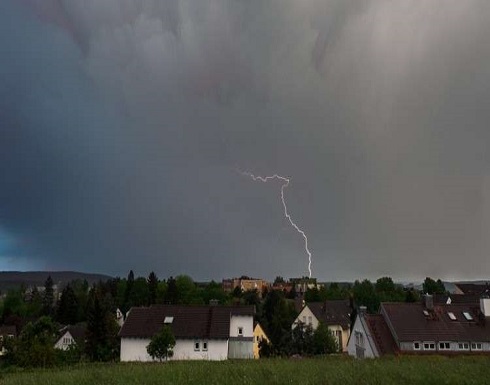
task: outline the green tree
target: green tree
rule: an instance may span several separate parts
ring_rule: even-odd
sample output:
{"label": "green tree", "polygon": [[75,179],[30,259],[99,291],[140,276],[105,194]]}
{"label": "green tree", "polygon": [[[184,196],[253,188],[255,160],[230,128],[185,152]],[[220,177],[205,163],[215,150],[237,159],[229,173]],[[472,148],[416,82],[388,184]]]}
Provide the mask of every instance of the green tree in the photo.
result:
{"label": "green tree", "polygon": [[168,325],[164,325],[162,329],[155,335],[153,337],[147,347],[147,353],[154,359],[158,359],[161,363],[163,359],[167,360],[173,356],[173,348],[175,345],[176,341],[171,329]]}
{"label": "green tree", "polygon": [[313,334],[313,348],[314,354],[320,355],[327,354],[335,353],[339,351],[339,348],[336,340],[333,334],[329,329],[327,325],[322,322],[321,321],[317,328]]}
{"label": "green tree", "polygon": [[114,315],[109,308],[106,307],[100,297],[102,293],[98,292],[96,288],[92,288],[89,295],[87,314],[87,338],[85,348],[87,354],[90,359],[94,361],[109,361],[117,358],[118,348],[117,336],[118,328]]}
{"label": "green tree", "polygon": [[34,323],[28,323],[23,330],[17,341],[15,341],[11,351],[13,362],[18,365],[24,367],[29,367],[40,366],[44,367],[53,366],[56,362],[56,353],[54,347],[57,329],[50,317],[44,316]]}
{"label": "green tree", "polygon": [[361,282],[356,280],[353,287],[353,294],[355,302],[358,307],[362,305],[367,307],[368,312],[373,313],[377,312],[379,308],[380,301],[373,284],[368,280],[366,279]]}
{"label": "green tree", "polygon": [[149,295],[149,299],[148,301],[150,305],[156,303],[157,297],[158,284],[159,282],[157,277],[155,273],[152,271],[149,275],[147,279]]}
{"label": "green tree", "polygon": [[423,292],[429,294],[444,294],[446,291],[444,285],[440,279],[436,281],[429,277],[426,277],[423,284]]}
{"label": "green tree", "polygon": [[45,282],[45,288],[43,298],[43,314],[49,316],[53,314],[54,294],[54,284],[52,279],[49,275]]}
{"label": "green tree", "polygon": [[78,320],[78,309],[79,305],[74,291],[69,284],[63,290],[58,304],[57,313],[57,321],[63,324],[75,324]]}
{"label": "green tree", "polygon": [[172,276],[168,279],[167,284],[167,288],[166,292],[165,301],[167,303],[173,304],[177,304],[179,299],[179,294],[176,282],[176,281]]}

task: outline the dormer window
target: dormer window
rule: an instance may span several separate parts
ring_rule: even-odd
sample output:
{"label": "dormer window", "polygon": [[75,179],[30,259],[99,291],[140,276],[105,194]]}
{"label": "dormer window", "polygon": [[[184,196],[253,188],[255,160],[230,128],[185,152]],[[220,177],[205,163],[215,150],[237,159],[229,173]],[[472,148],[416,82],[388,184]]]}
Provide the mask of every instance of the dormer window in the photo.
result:
{"label": "dormer window", "polygon": [[470,321],[474,320],[473,319],[472,315],[468,312],[463,312],[463,314],[466,319],[466,320]]}

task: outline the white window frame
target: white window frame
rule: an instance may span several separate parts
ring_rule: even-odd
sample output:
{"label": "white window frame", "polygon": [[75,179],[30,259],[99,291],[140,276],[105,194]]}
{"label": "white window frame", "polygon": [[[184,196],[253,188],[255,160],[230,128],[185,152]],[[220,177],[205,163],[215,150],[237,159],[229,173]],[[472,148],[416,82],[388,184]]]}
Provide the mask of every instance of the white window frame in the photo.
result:
{"label": "white window frame", "polygon": [[423,344],[423,350],[430,351],[434,351],[436,350],[436,346],[435,342],[431,341],[424,341]]}
{"label": "white window frame", "polygon": [[240,326],[238,328],[238,336],[243,336],[243,328],[244,327]]}
{"label": "white window frame", "polygon": [[451,320],[456,321],[457,319],[454,313],[452,312],[447,312],[448,315]]}
{"label": "white window frame", "polygon": [[202,344],[202,351],[208,351],[208,341],[203,341]]}
{"label": "white window frame", "polygon": [[467,342],[459,342],[458,345],[458,350],[466,351],[470,350],[470,344]]}
{"label": "white window frame", "polygon": [[[473,342],[469,345],[471,346],[471,350],[474,351],[482,351],[483,349],[483,344],[480,342]],[[479,348],[478,346],[479,344]]]}
{"label": "white window frame", "polygon": [[[438,344],[438,350],[445,350],[443,351],[451,350],[451,343],[447,341],[440,341]],[[441,346],[442,344],[442,348]]]}
{"label": "white window frame", "polygon": [[200,345],[200,341],[194,341],[194,351],[199,351],[201,350]]}
{"label": "white window frame", "polygon": [[413,349],[416,350],[421,350],[422,346],[421,342],[419,341],[414,341],[413,344]]}
{"label": "white window frame", "polygon": [[473,321],[474,319],[472,315],[468,312],[464,311],[466,312],[462,312],[463,314],[463,315],[467,321]]}

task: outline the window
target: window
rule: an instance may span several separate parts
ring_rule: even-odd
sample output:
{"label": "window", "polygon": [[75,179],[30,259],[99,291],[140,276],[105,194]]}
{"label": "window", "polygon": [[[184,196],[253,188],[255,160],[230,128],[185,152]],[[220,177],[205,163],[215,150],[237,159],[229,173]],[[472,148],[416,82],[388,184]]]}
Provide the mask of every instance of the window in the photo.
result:
{"label": "window", "polygon": [[164,324],[172,324],[174,319],[174,317],[170,316],[166,316],[164,320]]}
{"label": "window", "polygon": [[200,349],[200,343],[199,341],[195,341],[194,345],[194,349],[195,351],[199,351]]}
{"label": "window", "polygon": [[239,336],[243,336],[243,327],[238,327],[238,334]]}
{"label": "window", "polygon": [[413,345],[414,350],[420,350],[421,346],[420,347],[420,342],[414,342]]}
{"label": "window", "polygon": [[466,320],[470,321],[474,319],[473,318],[469,312],[463,312],[463,314],[466,319]]}
{"label": "window", "polygon": [[429,316],[429,312],[427,310],[423,310],[423,314],[427,317]]}
{"label": "window", "polygon": [[435,350],[435,343],[433,342],[424,342],[424,345],[423,343],[424,350]]}
{"label": "window", "polygon": [[357,331],[355,332],[356,344],[357,346],[364,347],[364,340],[362,332]]}
{"label": "window", "polygon": [[306,324],[306,316],[303,316],[302,319],[303,319],[303,323]]}
{"label": "window", "polygon": [[208,345],[207,341],[204,341],[202,345],[203,345],[202,349],[203,351],[207,351],[208,349]]}
{"label": "window", "polygon": [[465,342],[461,342],[463,343],[458,343],[458,349],[461,350],[469,350],[469,343]]}
{"label": "window", "polygon": [[482,343],[471,343],[471,350],[482,350]]}
{"label": "window", "polygon": [[311,325],[312,325],[312,316],[308,316],[308,324]]}
{"label": "window", "polygon": [[453,312],[449,312],[447,313],[450,319],[453,320],[457,320],[457,319]]}
{"label": "window", "polygon": [[439,350],[450,350],[450,343],[448,342],[439,342]]}

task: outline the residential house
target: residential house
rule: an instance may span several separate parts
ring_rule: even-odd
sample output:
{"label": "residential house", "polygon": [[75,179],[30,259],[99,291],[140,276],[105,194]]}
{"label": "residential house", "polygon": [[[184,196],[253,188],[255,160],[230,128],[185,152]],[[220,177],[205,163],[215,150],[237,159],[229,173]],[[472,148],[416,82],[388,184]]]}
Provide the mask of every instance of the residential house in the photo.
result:
{"label": "residential house", "polygon": [[348,354],[359,358],[368,357],[376,357],[387,354],[453,354],[490,353],[490,298],[488,294],[484,294],[477,303],[435,303],[432,295],[426,295],[421,303],[382,303],[380,307],[380,313],[376,315],[368,315],[360,311],[353,328],[351,337],[348,344]]}
{"label": "residential house", "polygon": [[17,336],[16,326],[12,325],[1,325],[0,328],[0,356],[1,356],[5,355],[7,351],[5,347],[5,342],[7,339],[16,338]]}
{"label": "residential house", "polygon": [[59,334],[54,346],[56,349],[63,350],[67,350],[71,347],[77,345],[82,347],[85,341],[86,329],[85,325],[69,325],[64,327],[59,330]]}
{"label": "residential house", "polygon": [[265,332],[260,324],[261,323],[256,322],[254,326],[253,337],[253,355],[255,359],[256,359],[260,358],[259,345],[260,342],[265,340],[267,343],[271,343]]}
{"label": "residential house", "polygon": [[315,331],[321,321],[322,322],[327,325],[329,329],[333,334],[341,351],[346,353],[347,349],[347,341],[349,340],[350,332],[350,317],[352,309],[351,308],[348,300],[330,300],[322,302],[311,302],[305,305],[292,325],[292,330],[300,323],[311,326]]}
{"label": "residential house", "polygon": [[224,360],[228,358],[253,358],[253,342],[254,330],[253,319],[256,307],[250,306],[211,306],[171,305],[153,305],[149,307],[137,307],[131,308],[119,333],[121,340],[120,361],[153,361],[146,351],[152,337],[166,325],[170,327],[176,340],[172,360]]}

